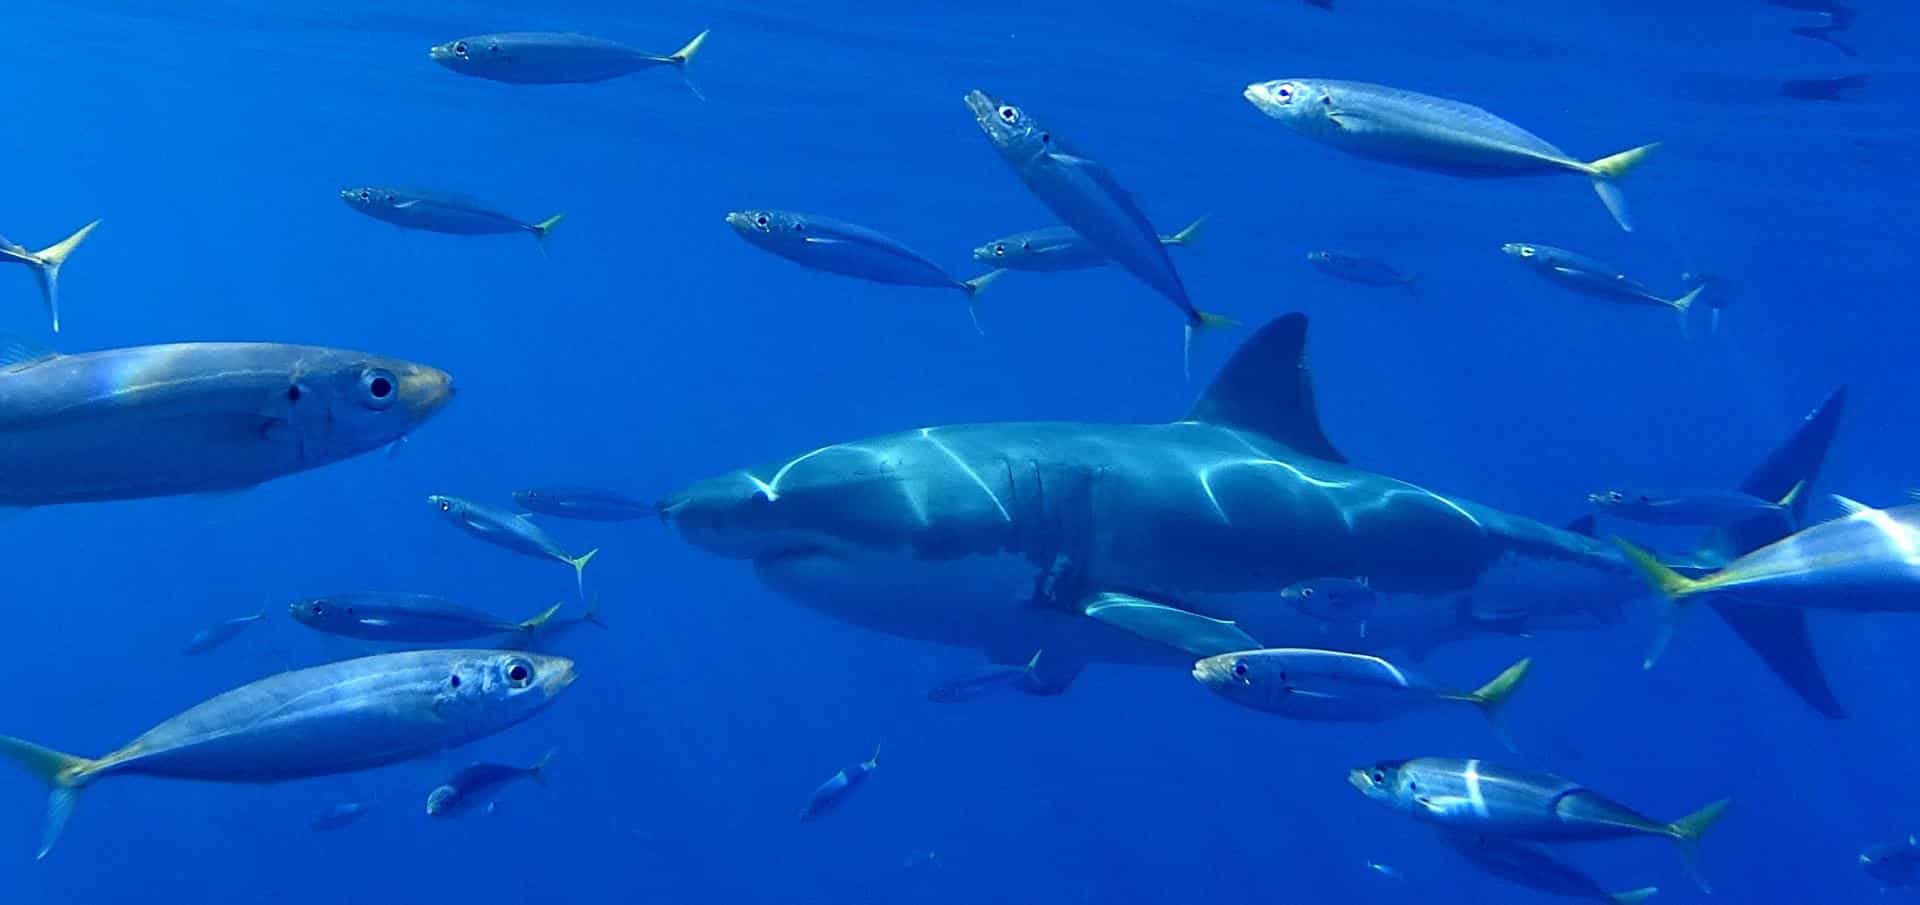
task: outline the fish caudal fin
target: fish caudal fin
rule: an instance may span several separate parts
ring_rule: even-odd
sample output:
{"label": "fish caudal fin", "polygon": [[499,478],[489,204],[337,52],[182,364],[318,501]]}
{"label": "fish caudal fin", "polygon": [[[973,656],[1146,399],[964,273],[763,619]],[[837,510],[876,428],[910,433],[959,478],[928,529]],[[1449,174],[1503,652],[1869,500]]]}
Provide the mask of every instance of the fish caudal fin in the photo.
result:
{"label": "fish caudal fin", "polygon": [[545,772],[557,752],[557,748],[549,748],[538,761],[528,767],[527,772],[528,776],[543,787],[547,786]]}
{"label": "fish caudal fin", "polygon": [[958,286],[966,293],[969,313],[977,332],[984,336],[984,330],[979,320],[975,299],[984,289],[1007,272],[1005,269],[996,269],[971,279],[959,282]]}
{"label": "fish caudal fin", "polygon": [[596,594],[590,601],[582,619],[587,622],[604,629],[610,628],[600,617],[600,597]]}
{"label": "fish caudal fin", "polygon": [[1703,892],[1712,891],[1700,864],[1699,842],[1704,833],[1720,819],[1732,804],[1731,797],[1714,802],[1668,825],[1665,831],[1676,840],[1687,868]]}
{"label": "fish caudal fin", "polygon": [[1191,246],[1199,237],[1210,218],[1210,215],[1202,215],[1177,232],[1169,236],[1163,236],[1161,240],[1164,245],[1175,246]]}
{"label": "fish caudal fin", "polygon": [[696,98],[705,101],[706,97],[692,77],[690,63],[702,47],[710,32],[709,28],[699,33],[667,58],[680,69],[683,81]]}
{"label": "fish caudal fin", "polygon": [[44,302],[50,316],[53,332],[58,333],[60,328],[58,300],[58,277],[60,268],[73,251],[102,221],[97,219],[85,225],[65,239],[51,246],[33,253],[36,279],[40,286]]}
{"label": "fish caudal fin", "polygon": [[14,737],[0,736],[0,755],[12,760],[35,774],[50,786],[47,810],[44,818],[41,843],[35,859],[44,859],[57,841],[72,814],[79,791],[88,778],[89,770],[96,762],[89,759],[53,750]]}
{"label": "fish caudal fin", "polygon": [[1531,670],[1532,658],[1526,658],[1517,662],[1465,698],[1481,709],[1501,743],[1510,751],[1517,751],[1504,718],[1504,706]]}
{"label": "fish caudal fin", "polygon": [[584,599],[584,570],[588,564],[600,551],[596,548],[578,557],[562,559],[572,565],[575,571],[580,596]]}
{"label": "fish caudal fin", "polygon": [[517,628],[522,632],[533,633],[544,627],[562,607],[562,603],[557,602],[540,613],[517,624]]}
{"label": "fish caudal fin", "polygon": [[1642,888],[1610,894],[1610,899],[1619,905],[1636,905],[1655,895],[1660,891],[1658,887],[1644,887]]}
{"label": "fish caudal fin", "polygon": [[1670,642],[1683,605],[1687,598],[1709,588],[1708,582],[1686,578],[1663,564],[1652,554],[1618,538],[1612,538],[1613,542],[1623,553],[1631,564],[1651,583],[1661,596],[1662,609],[1655,639],[1643,664],[1643,668],[1651,668],[1658,660]]}
{"label": "fish caudal fin", "polygon": [[1240,326],[1240,322],[1230,317],[1215,313],[1195,310],[1195,320],[1187,322],[1183,336],[1183,373],[1189,380],[1191,377],[1191,352],[1196,333]]}
{"label": "fish caudal fin", "polygon": [[565,217],[565,213],[557,213],[552,216],[526,227],[535,239],[538,249],[543,257],[546,255],[545,241],[551,232]]}
{"label": "fish caudal fin", "polygon": [[1632,232],[1633,228],[1624,195],[1614,183],[1646,160],[1661,145],[1657,142],[1638,147],[1587,163],[1582,168],[1592,177],[1594,189],[1618,225],[1625,231]]}

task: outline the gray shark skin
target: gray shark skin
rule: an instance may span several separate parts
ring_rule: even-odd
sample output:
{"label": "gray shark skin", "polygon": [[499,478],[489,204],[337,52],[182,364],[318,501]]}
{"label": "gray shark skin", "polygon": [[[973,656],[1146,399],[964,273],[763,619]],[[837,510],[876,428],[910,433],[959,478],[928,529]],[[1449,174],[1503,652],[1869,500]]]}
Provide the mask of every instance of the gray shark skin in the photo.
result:
{"label": "gray shark skin", "polygon": [[[1431,645],[1462,638],[1608,626],[1645,595],[1624,560],[1601,541],[1348,465],[1321,433],[1303,357],[1307,319],[1295,313],[1271,322],[1246,343],[1184,420],[1169,424],[1005,423],[933,427],[824,447],[782,462],[735,471],[694,484],[661,500],[658,511],[686,542],[719,556],[751,562],[762,582],[813,609],[863,628],[912,639],[983,650],[1000,662],[1021,663],[1037,646],[1081,662],[1192,663],[1191,655],[1249,636],[1268,646],[1297,642],[1357,652]],[[1299,612],[1279,592],[1303,579],[1364,574],[1378,597],[1378,614],[1365,627],[1330,625]],[[1115,631],[1118,620],[1091,617],[1118,594],[1153,602],[1150,630]],[[1771,643],[1796,641],[1787,631]]]}

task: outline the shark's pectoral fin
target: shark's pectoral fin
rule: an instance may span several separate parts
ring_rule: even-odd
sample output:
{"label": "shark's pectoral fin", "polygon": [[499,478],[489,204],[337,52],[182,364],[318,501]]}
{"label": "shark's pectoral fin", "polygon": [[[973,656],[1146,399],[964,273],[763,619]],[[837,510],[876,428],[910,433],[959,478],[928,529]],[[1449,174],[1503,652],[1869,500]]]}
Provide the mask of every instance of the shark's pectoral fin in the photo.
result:
{"label": "shark's pectoral fin", "polygon": [[1155,642],[1167,645],[1198,657],[1261,648],[1261,644],[1230,621],[1215,619],[1185,610],[1120,593],[1104,592],[1086,598],[1081,611],[1091,618]]}

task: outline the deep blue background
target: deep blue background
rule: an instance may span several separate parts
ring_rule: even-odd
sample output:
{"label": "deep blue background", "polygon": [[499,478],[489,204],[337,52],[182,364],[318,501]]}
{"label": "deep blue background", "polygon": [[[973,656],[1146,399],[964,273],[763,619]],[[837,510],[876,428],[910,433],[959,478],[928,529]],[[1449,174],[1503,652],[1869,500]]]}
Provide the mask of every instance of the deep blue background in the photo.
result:
{"label": "deep blue background", "polygon": [[[36,248],[98,215],[107,221],[66,267],[64,350],[200,339],[260,339],[360,347],[450,369],[462,394],[394,460],[375,455],[229,497],[34,510],[4,523],[8,693],[0,731],[95,755],[206,696],[277,670],[353,653],[321,644],[283,617],[288,599],[362,587],[439,592],[523,614],[571,592],[565,567],[488,550],[439,523],[422,500],[431,491],[494,499],[531,482],[592,481],[646,496],[727,468],[862,435],[968,419],[1171,420],[1199,390],[1179,375],[1177,318],[1162,299],[1116,272],[1007,277],[982,298],[983,339],[953,294],[864,284],[800,270],[730,236],[723,212],[752,205],[816,211],[888,231],[968,276],[973,244],[1049,221],[979,136],[959,98],[976,86],[1022,103],[1114,167],[1165,231],[1211,211],[1210,233],[1177,259],[1197,302],[1250,322],[1305,309],[1328,433],[1358,463],[1552,521],[1568,519],[1602,485],[1729,486],[1834,385],[1856,390],[1824,488],[1887,502],[1913,480],[1912,283],[1916,230],[1915,11],[1886,1],[1861,16],[1858,62],[1786,31],[1806,18],[1750,0],[1615,3],[1343,0],[1335,14],[1281,0],[860,3],[521,4],[197,3],[38,0],[9,8],[0,32],[0,230]],[[1490,737],[1470,716],[1444,713],[1361,729],[1297,725],[1226,707],[1181,673],[1095,667],[1068,696],[938,708],[923,691],[978,659],[828,624],[645,523],[552,525],[569,544],[605,547],[589,574],[614,630],[567,638],[585,678],[539,720],[436,761],[270,788],[113,779],[89,791],[54,857],[33,863],[43,792],[25,773],[0,771],[0,891],[9,902],[617,901],[866,902],[1537,901],[1454,863],[1421,830],[1353,795],[1343,769],[1374,757],[1482,752]],[[1855,717],[1820,721],[1702,612],[1656,672],[1639,670],[1648,620],[1603,633],[1469,644],[1441,652],[1429,672],[1476,683],[1522,653],[1540,667],[1512,714],[1531,764],[1562,771],[1664,818],[1730,793],[1740,802],[1706,847],[1724,902],[1859,901],[1873,891],[1851,861],[1859,848],[1915,829],[1912,622],[1819,617],[1820,642]],[[1301,140],[1239,99],[1249,81],[1313,75],[1388,83],[1483,104],[1585,158],[1664,139],[1666,151],[1625,185],[1643,232],[1620,234],[1581,179],[1463,182],[1355,161]],[[709,25],[698,102],[667,72],[589,86],[515,87],[459,77],[428,61],[427,45],[486,30],[578,29],[666,52]],[[1720,335],[1684,341],[1670,316],[1562,295],[1498,254],[1512,240],[1573,246],[1673,290],[1689,265],[1729,276],[1733,297]],[[359,183],[422,185],[478,195],[530,219],[567,211],[543,260],[528,240],[405,233],[350,212],[334,193]],[[424,792],[471,756],[522,762],[557,744],[551,789],[514,788],[496,817],[429,823]],[[1663,902],[1696,899],[1667,846],[1648,840],[1574,853],[1612,886],[1664,885]],[[1327,281],[1301,259],[1320,246],[1381,254],[1422,275],[1422,299]],[[813,785],[885,740],[881,773],[843,813],[804,827],[794,817]],[[1776,96],[1778,78],[1856,71],[1876,80],[1858,101],[1817,105]],[[200,625],[265,606],[275,619],[212,656],[185,660],[177,646]],[[0,329],[46,336],[30,278],[0,271]],[[309,832],[312,815],[348,797],[383,808],[345,833]],[[1195,356],[1203,376],[1230,350],[1223,337]],[[1406,886],[1364,871],[1369,858],[1400,866]],[[939,868],[902,867],[915,849],[937,851]]]}

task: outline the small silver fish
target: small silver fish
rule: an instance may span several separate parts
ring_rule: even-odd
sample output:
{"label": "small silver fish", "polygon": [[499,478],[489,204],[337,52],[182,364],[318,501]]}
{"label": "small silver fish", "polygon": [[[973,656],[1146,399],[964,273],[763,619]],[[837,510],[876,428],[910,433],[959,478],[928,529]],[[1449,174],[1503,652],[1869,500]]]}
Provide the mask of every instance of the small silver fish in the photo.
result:
{"label": "small silver fish", "polygon": [[1713,491],[1678,493],[1643,490],[1628,491],[1612,490],[1590,494],[1588,500],[1600,511],[1618,518],[1649,524],[1701,527],[1716,527],[1759,516],[1769,515],[1784,519],[1791,518],[1791,510],[1802,485],[1797,484],[1781,501],[1772,502],[1736,491]]}
{"label": "small silver fish", "polygon": [[1648,887],[1616,893],[1608,891],[1595,880],[1574,866],[1562,861],[1540,846],[1515,841],[1488,834],[1443,832],[1441,840],[1469,863],[1491,875],[1524,887],[1559,896],[1620,905],[1636,905],[1658,893],[1658,887]]}
{"label": "small silver fish", "polygon": [[265,618],[265,610],[252,615],[232,618],[202,629],[195,633],[183,647],[182,653],[190,656],[204,653],[222,645],[236,637],[249,626],[261,621]]}
{"label": "small silver fish", "polygon": [[812,269],[888,284],[959,290],[965,297],[977,331],[980,327],[974,300],[983,289],[1006,271],[998,269],[968,280],[960,280],[917,251],[872,229],[814,214],[773,210],[746,210],[727,213],[726,221],[747,243]]}
{"label": "small silver fish", "polygon": [[569,564],[575,571],[580,594],[584,598],[584,569],[599,551],[594,549],[578,556],[571,555],[552,537],[525,515],[484,504],[445,495],[435,495],[427,497],[429,504],[447,520],[469,534],[497,546],[537,558],[550,558]]}
{"label": "small silver fish", "polygon": [[500,211],[476,199],[444,192],[374,186],[360,186],[341,190],[340,197],[350,207],[370,217],[405,228],[457,235],[492,235],[525,233],[531,235],[544,251],[544,240],[565,215],[556,214],[541,221],[530,223]]}
{"label": "small silver fish", "polygon": [[1319,270],[1340,279],[1365,285],[1385,287],[1402,287],[1411,295],[1417,298],[1419,294],[1414,277],[1401,271],[1385,261],[1338,251],[1318,250],[1307,254],[1308,261]]}
{"label": "small silver fish", "polygon": [[1706,289],[1705,283],[1697,284],[1677,298],[1668,298],[1655,293],[1643,284],[1627,276],[1615,267],[1568,250],[1530,243],[1505,243],[1502,251],[1549,281],[1590,297],[1611,301],[1669,308],[1680,316],[1683,331],[1689,310]]}
{"label": "small silver fish", "polygon": [[512,84],[557,84],[598,82],[649,69],[668,67],[677,69],[694,96],[705,99],[691,78],[690,65],[710,33],[703,30],[678,50],[666,55],[650,53],[610,40],[580,34],[536,32],[486,34],[455,39],[429,48],[429,58],[447,69],[465,75]]}
{"label": "small silver fish", "polygon": [[[1015,234],[990,241],[974,248],[972,254],[976,261],[1012,270],[1031,272],[1059,272],[1107,266],[1113,263],[1088,241],[1067,226],[1054,226]],[[1202,216],[1177,232],[1159,237],[1163,245],[1178,247],[1190,246],[1195,242],[1209,218]]]}
{"label": "small silver fish", "polygon": [[877,745],[873,756],[865,761],[840,771],[817,788],[800,814],[800,820],[804,822],[815,819],[837,809],[857,788],[865,783],[878,766],[879,747]]}
{"label": "small silver fish", "polygon": [[[546,782],[544,774],[557,749],[549,749],[536,763],[525,767],[482,762],[472,764],[460,770],[445,783],[429,792],[425,807],[426,814],[431,817],[452,817],[482,809],[483,800],[520,779],[530,779],[544,786]],[[485,806],[490,807],[494,802],[488,799]]]}

